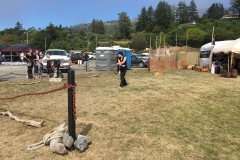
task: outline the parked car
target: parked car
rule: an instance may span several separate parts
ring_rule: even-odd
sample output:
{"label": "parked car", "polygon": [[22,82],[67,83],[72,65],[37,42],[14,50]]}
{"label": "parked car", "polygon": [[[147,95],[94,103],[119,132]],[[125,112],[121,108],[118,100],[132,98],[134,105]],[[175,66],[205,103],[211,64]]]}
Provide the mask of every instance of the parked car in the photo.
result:
{"label": "parked car", "polygon": [[91,60],[96,59],[96,54],[94,53],[88,53],[89,59]]}
{"label": "parked car", "polygon": [[132,66],[136,66],[142,68],[149,66],[148,65],[148,56],[144,55],[134,54],[132,54],[131,59],[131,64]]}
{"label": "parked car", "polygon": [[59,49],[50,49],[46,51],[44,56],[42,60],[43,64],[43,69],[46,73],[47,69],[47,64],[46,55],[49,54],[51,59],[54,60],[60,60],[60,69],[61,71],[65,71],[67,72],[70,68],[70,57],[68,57],[65,50]]}
{"label": "parked car", "polygon": [[72,62],[73,63],[78,64],[78,60],[82,60],[83,54],[84,53],[69,53],[68,56],[68,58],[69,56]]}

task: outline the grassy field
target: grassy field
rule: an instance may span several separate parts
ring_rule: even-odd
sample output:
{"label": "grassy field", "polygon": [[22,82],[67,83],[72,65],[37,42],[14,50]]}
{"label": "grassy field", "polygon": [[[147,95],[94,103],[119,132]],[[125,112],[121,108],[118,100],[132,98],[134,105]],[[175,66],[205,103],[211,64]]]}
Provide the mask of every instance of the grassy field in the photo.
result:
{"label": "grassy field", "polygon": [[[240,158],[240,78],[223,78],[218,75],[213,74],[181,69],[163,70],[163,77],[157,77],[151,72],[149,72],[145,69],[140,69],[135,72],[132,70],[127,72],[126,78],[129,84],[126,88],[119,89],[119,75],[116,75],[112,72],[103,72],[99,73],[99,77],[93,77],[89,74],[76,75],[77,90],[76,95],[77,105],[76,103],[77,111],[76,132],[87,135],[93,142],[85,152],[80,153],[75,150],[70,152],[64,156],[52,153],[48,145],[36,150],[30,151],[26,150],[28,145],[41,141],[45,134],[63,122],[67,122],[67,90],[65,89],[54,93],[43,95],[23,97],[12,100],[8,100],[0,101],[0,112],[5,111],[9,111],[19,118],[39,121],[45,120],[43,128],[30,127],[12,120],[6,116],[0,115],[1,126],[0,143],[1,148],[0,159],[84,159],[91,160],[102,159],[106,160],[119,159],[187,159],[191,160],[204,159],[229,159],[236,160]],[[60,83],[48,82],[48,79],[41,79],[40,83],[32,85],[20,85],[20,81],[0,82],[0,98],[31,92],[41,92],[61,87],[66,82],[66,78]],[[23,82],[31,82],[31,80],[26,80]]]}

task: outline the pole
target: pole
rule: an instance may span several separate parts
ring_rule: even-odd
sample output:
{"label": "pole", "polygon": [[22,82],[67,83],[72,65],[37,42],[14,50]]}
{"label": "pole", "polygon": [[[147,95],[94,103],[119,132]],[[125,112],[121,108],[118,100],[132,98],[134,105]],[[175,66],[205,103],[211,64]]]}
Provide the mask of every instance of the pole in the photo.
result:
{"label": "pole", "polygon": [[150,66],[151,58],[150,60],[151,54],[151,36],[150,39],[150,45],[149,50],[148,63],[148,71],[150,71]]}
{"label": "pole", "polygon": [[165,48],[165,34],[164,36],[164,50]]}
{"label": "pole", "polygon": [[46,51],[46,36],[45,38],[45,53]]}
{"label": "pole", "polygon": [[176,47],[177,45],[177,32],[176,34]]}
{"label": "pole", "polygon": [[97,47],[97,33],[96,35],[96,49]]}
{"label": "pole", "polygon": [[89,51],[89,36],[88,38],[88,53]]}
{"label": "pole", "polygon": [[160,37],[159,44],[160,49],[161,47],[161,31],[159,37]]}
{"label": "pole", "polygon": [[157,40],[158,36],[156,36],[156,52],[157,50]]}
{"label": "pole", "polygon": [[212,54],[213,43],[213,39],[215,42],[214,31],[214,27],[213,25],[212,34],[211,46],[210,50],[209,63],[209,72],[211,70],[212,66],[212,60],[213,54],[212,56],[213,52]]}
{"label": "pole", "polygon": [[28,43],[28,32],[26,32],[27,34],[27,45]]}
{"label": "pole", "polygon": [[[68,126],[69,134],[75,141],[76,139],[76,135],[75,128],[76,126],[74,116],[74,111],[73,106],[74,108],[73,100],[74,96],[73,98],[73,90],[72,88],[68,88]],[[68,84],[73,85],[75,85],[75,71],[73,70],[68,70]]]}

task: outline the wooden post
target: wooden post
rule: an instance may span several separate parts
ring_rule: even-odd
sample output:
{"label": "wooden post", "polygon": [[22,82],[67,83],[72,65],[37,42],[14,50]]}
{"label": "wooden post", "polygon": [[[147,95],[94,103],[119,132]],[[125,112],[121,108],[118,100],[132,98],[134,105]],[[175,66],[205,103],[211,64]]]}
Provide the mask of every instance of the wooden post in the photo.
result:
{"label": "wooden post", "polygon": [[231,60],[230,64],[231,68],[229,69],[234,69],[232,68],[233,56],[233,52],[231,52]]}
{"label": "wooden post", "polygon": [[176,34],[176,47],[177,45],[177,32]]}
{"label": "wooden post", "polygon": [[[68,127],[69,135],[75,140],[76,140],[76,136],[75,127],[76,126],[74,117],[73,100],[73,90],[72,88],[68,88]],[[68,84],[73,85],[75,85],[75,71],[73,70],[68,70]]]}
{"label": "wooden post", "polygon": [[161,49],[162,51],[161,46],[161,38],[162,32],[160,32],[160,40],[159,45],[160,49],[159,50],[159,55],[158,55],[160,59]]}
{"label": "wooden post", "polygon": [[229,70],[229,56],[230,52],[228,55],[228,72]]}
{"label": "wooden post", "polygon": [[164,50],[165,48],[165,34],[164,36]]}
{"label": "wooden post", "polygon": [[150,46],[149,51],[148,64],[148,71],[150,71],[150,67],[151,55],[151,36],[150,39]]}
{"label": "wooden post", "polygon": [[212,32],[212,36],[211,49],[210,47],[211,51],[210,49],[209,63],[209,72],[210,72],[212,65],[212,53],[213,55],[212,51],[213,39],[215,42],[214,31],[214,25],[213,27]]}

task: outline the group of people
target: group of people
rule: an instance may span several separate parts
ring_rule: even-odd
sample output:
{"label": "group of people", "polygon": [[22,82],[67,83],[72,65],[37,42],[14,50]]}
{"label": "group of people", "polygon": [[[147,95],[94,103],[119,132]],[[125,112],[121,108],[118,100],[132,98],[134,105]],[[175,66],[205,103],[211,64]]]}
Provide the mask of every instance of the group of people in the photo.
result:
{"label": "group of people", "polygon": [[[27,61],[27,66],[28,70],[27,71],[28,77],[29,79],[33,78],[33,75],[34,75],[35,78],[41,78],[42,76],[43,68],[42,59],[40,59],[39,52],[37,49],[34,54],[31,48],[29,51],[24,57]],[[128,84],[126,81],[125,77],[127,70],[127,59],[122,52],[118,52],[117,62],[118,70],[120,73],[120,88],[121,88],[128,85]],[[84,71],[89,71],[88,66],[89,68],[89,57],[85,51],[84,54],[83,58],[84,62]],[[51,60],[50,55],[46,55],[46,60]],[[54,70],[52,71],[56,72],[57,67],[55,67],[51,69]],[[32,73],[33,67],[34,69],[34,74]],[[61,71],[60,73],[59,71],[60,75],[62,75]]]}
{"label": "group of people", "polygon": [[[33,74],[35,78],[42,78],[43,66],[42,59],[40,59],[39,51],[37,49],[34,54],[32,50],[33,49],[29,49],[29,50],[24,57],[24,58],[27,62],[27,69],[28,67],[27,72],[28,78],[31,79],[33,78]],[[34,75],[33,72],[33,67],[34,69]]]}

